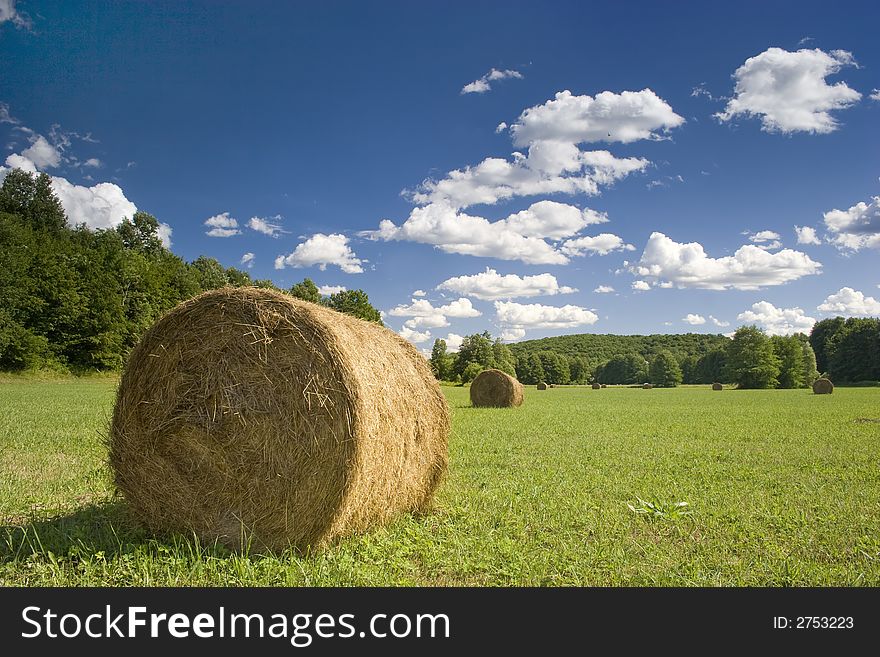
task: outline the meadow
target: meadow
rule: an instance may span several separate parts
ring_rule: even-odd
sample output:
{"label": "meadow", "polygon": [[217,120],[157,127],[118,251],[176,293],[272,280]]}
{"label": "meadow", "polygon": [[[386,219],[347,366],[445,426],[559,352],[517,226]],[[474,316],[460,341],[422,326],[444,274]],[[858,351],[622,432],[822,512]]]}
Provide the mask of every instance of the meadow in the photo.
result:
{"label": "meadow", "polygon": [[750,586],[879,585],[880,574],[880,388],[837,388],[833,395],[816,396],[805,390],[711,391],[708,386],[653,389],[560,387],[541,392],[528,387],[524,405],[517,409],[472,409],[466,388],[443,387],[453,411],[449,472],[431,515],[404,517],[388,526],[343,541],[321,554],[236,555],[185,536],[150,537],[129,520],[124,501],[114,495],[103,440],[108,428],[116,382],[113,378],[40,380],[0,377],[0,586],[71,585],[287,585],[537,585]]}

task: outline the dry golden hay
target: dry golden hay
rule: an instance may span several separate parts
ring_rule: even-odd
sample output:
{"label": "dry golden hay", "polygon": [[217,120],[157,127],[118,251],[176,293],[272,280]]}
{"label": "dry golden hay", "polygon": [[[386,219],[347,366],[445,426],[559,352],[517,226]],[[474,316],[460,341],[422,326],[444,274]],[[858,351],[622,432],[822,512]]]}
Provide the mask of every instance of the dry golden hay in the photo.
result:
{"label": "dry golden hay", "polygon": [[545,382],[539,382],[536,387],[537,387],[537,390],[547,390],[548,386]]}
{"label": "dry golden hay", "polygon": [[598,383],[593,383],[591,387],[593,389],[600,389],[602,386]]}
{"label": "dry golden hay", "polygon": [[205,293],[174,308],[149,329],[131,354],[120,384],[109,437],[110,462],[115,482],[136,515],[150,530],[193,532],[203,540],[237,549],[249,546],[268,550],[319,548],[341,536],[361,531],[406,511],[426,511],[447,467],[448,405],[422,354],[389,329],[275,292],[256,288],[228,288]]}
{"label": "dry golden hay", "polygon": [[479,373],[470,386],[470,398],[474,407],[512,407],[521,405],[524,397],[522,384],[513,377],[502,371],[495,369],[488,369]]}
{"label": "dry golden hay", "polygon": [[653,387],[651,383],[644,383],[642,386],[643,389],[652,389],[652,387]]}
{"label": "dry golden hay", "polygon": [[712,384],[712,390],[715,391],[722,391],[724,386],[720,383],[716,382]]}
{"label": "dry golden hay", "polygon": [[814,382],[812,387],[815,394],[832,394],[834,389],[833,383],[829,379],[822,377],[824,378],[819,378]]}

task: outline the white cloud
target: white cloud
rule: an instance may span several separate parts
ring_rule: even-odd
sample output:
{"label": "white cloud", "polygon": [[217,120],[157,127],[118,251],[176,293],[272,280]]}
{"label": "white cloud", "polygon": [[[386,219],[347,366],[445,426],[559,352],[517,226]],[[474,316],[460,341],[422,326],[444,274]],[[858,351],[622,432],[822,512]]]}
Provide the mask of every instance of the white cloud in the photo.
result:
{"label": "white cloud", "polygon": [[817,307],[818,311],[829,313],[836,313],[849,316],[873,316],[880,315],[880,302],[875,299],[849,287],[843,287],[836,293],[829,295],[822,304]]}
{"label": "white cloud", "polygon": [[61,163],[62,157],[60,150],[50,143],[41,135],[37,135],[32,139],[30,147],[22,151],[21,155],[33,162],[36,167],[41,170],[58,167]]}
{"label": "white cloud", "polygon": [[508,124],[505,122],[501,122],[496,126],[495,131],[496,134],[499,134],[508,128]]}
{"label": "white cloud", "polygon": [[634,246],[625,243],[619,236],[608,233],[603,233],[596,236],[586,236],[575,239],[567,240],[561,247],[562,252],[571,256],[590,255],[595,254],[606,255],[614,251],[623,250],[635,250]]}
{"label": "white cloud", "polygon": [[339,293],[347,290],[346,286],[336,285],[337,286],[329,285],[320,285],[318,289],[319,294],[326,296]]}
{"label": "white cloud", "polygon": [[731,256],[712,258],[707,255],[702,245],[698,243],[677,243],[662,233],[654,232],[650,237],[639,262],[630,268],[636,276],[671,282],[681,288],[687,287],[722,290],[730,288],[746,290],[787,283],[807,275],[820,273],[821,265],[802,252],[786,249],[773,253],[763,250],[752,244],[742,246]]}
{"label": "white cloud", "polygon": [[577,292],[575,288],[559,285],[556,277],[548,273],[521,277],[515,274],[500,275],[496,270],[488,268],[484,272],[473,275],[466,275],[450,278],[438,285],[436,289],[447,290],[463,295],[485,300],[508,299],[519,297],[549,296]]}
{"label": "white cloud", "polygon": [[724,328],[730,325],[730,321],[723,321],[718,319],[711,315],[709,315],[709,320],[716,326]]}
{"label": "white cloud", "polygon": [[20,12],[16,9],[16,0],[0,0],[0,25],[8,21],[12,22],[16,27],[28,29],[31,27],[31,20],[27,15]]}
{"label": "white cloud", "polygon": [[766,301],[760,301],[752,305],[751,309],[741,313],[736,317],[740,321],[757,325],[762,328],[770,335],[787,335],[797,332],[809,333],[816,321],[814,318],[806,316],[803,310],[797,307],[788,309],[778,308]]}
{"label": "white cloud", "polygon": [[821,243],[814,228],[806,226],[795,226],[794,229],[797,236],[797,244],[817,245]]}
{"label": "white cloud", "polygon": [[354,274],[363,272],[363,260],[359,259],[348,245],[349,239],[344,234],[329,234],[317,233],[298,245],[294,251],[286,256],[280,254],[275,261],[275,269],[282,269],[286,266],[298,268],[317,265],[321,271],[325,270],[327,265],[336,265],[345,273]]}
{"label": "white cloud", "polygon": [[505,221],[505,227],[526,237],[533,237],[555,239],[560,239],[574,235],[588,225],[606,223],[608,219],[606,213],[600,213],[590,209],[581,210],[574,206],[547,200],[543,200],[533,204],[527,209],[510,215]]}
{"label": "white cloud", "polygon": [[477,204],[493,204],[518,197],[555,193],[597,195],[600,185],[609,185],[631,173],[643,170],[650,164],[647,159],[634,157],[618,158],[607,151],[581,151],[575,144],[545,141],[530,145],[527,157],[517,152],[509,159],[493,157],[485,159],[476,165],[450,171],[441,180],[425,180],[416,191],[409,194],[416,204],[444,203],[457,210]]}
{"label": "white cloud", "polygon": [[880,101],[880,89],[872,89],[872,91],[869,97],[872,100],[876,101]]}
{"label": "white cloud", "polygon": [[92,168],[99,168],[104,164],[97,158],[89,158],[82,163],[82,166]]}
{"label": "white cloud", "polygon": [[159,239],[161,243],[166,249],[170,249],[172,245],[171,237],[173,232],[173,230],[169,224],[160,222],[158,226],[157,233]]}
{"label": "white cloud", "polygon": [[422,297],[426,296],[427,293],[423,290],[419,289],[420,290],[415,290],[412,294],[413,297]]}
{"label": "white cloud", "polygon": [[706,318],[698,314],[693,314],[689,313],[681,320],[684,322],[691,325],[702,325],[706,323]]}
{"label": "white cloud", "polygon": [[835,234],[828,240],[839,248],[856,251],[862,248],[880,248],[880,196],[875,196],[870,203],[860,202],[846,210],[832,210],[823,214],[825,225],[829,233]]}
{"label": "white cloud", "polygon": [[613,287],[605,285],[600,285],[594,289],[594,293],[605,294],[611,293],[615,291]]}
{"label": "white cloud", "polygon": [[518,329],[522,330],[538,328],[570,328],[578,326],[594,324],[598,319],[598,315],[588,309],[573,305],[558,307],[539,304],[521,304],[514,302],[494,301],[497,319],[505,330]]}
{"label": "white cloud", "polygon": [[519,79],[523,78],[522,74],[515,70],[500,70],[492,68],[489,73],[474,81],[465,85],[461,90],[461,94],[478,93],[485,93],[491,89],[491,82],[512,78]]}
{"label": "white cloud", "polygon": [[769,230],[763,230],[752,234],[749,237],[750,241],[757,243],[769,242],[778,240],[782,237],[779,233]]}
{"label": "white cloud", "polygon": [[280,223],[274,223],[281,219],[280,215],[265,218],[253,217],[249,219],[247,226],[253,230],[276,238],[280,236],[280,234],[288,232],[283,230]]}
{"label": "white cloud", "polygon": [[525,336],[527,330],[519,328],[509,328],[502,331],[500,337],[502,341],[508,342],[515,341],[520,339]]}
{"label": "white cloud", "polygon": [[588,95],[576,96],[567,90],[557,93],[554,99],[525,110],[511,128],[516,146],[521,146],[547,140],[572,144],[603,141],[627,143],[643,139],[659,139],[661,133],[684,124],[684,119],[675,113],[670,106],[649,88],[637,92],[625,91],[619,94],[608,91],[601,92],[594,97]]}
{"label": "white cloud", "polygon": [[457,352],[461,346],[464,336],[459,335],[454,333],[450,333],[446,335],[445,341],[447,345],[447,350],[450,352]]}
{"label": "white cloud", "polygon": [[849,107],[860,99],[861,94],[841,82],[829,85],[824,78],[838,72],[843,66],[856,65],[850,52],[838,50],[827,53],[818,49],[804,49],[793,52],[774,47],[746,60],[733,75],[736,81],[734,98],[730,99],[724,111],[715,115],[720,121],[728,121],[739,115],[761,117],[763,131],[788,133],[799,131],[814,133],[828,133],[837,129],[838,123],[829,112]]}
{"label": "white cloud", "polygon": [[219,237],[223,238],[241,234],[241,232],[238,227],[238,222],[235,218],[231,217],[229,212],[224,212],[210,217],[203,222],[205,226],[209,226],[210,230],[206,231],[206,235],[213,237]]}
{"label": "white cloud", "polygon": [[431,302],[423,298],[413,298],[410,305],[399,305],[388,312],[389,316],[408,317],[404,325],[410,328],[425,327],[431,328],[449,326],[447,317],[460,318],[477,317],[483,314],[473,306],[468,298],[462,298],[439,307],[434,307]]}
{"label": "white cloud", "polygon": [[251,268],[255,259],[255,254],[251,252],[247,252],[242,255],[240,260],[240,264]]}
{"label": "white cloud", "polygon": [[419,332],[404,326],[399,332],[400,335],[407,340],[415,344],[423,343],[431,339],[430,331]]}
{"label": "white cloud", "polygon": [[643,280],[637,280],[631,283],[631,287],[633,290],[640,291],[646,291],[650,290],[650,284]]}

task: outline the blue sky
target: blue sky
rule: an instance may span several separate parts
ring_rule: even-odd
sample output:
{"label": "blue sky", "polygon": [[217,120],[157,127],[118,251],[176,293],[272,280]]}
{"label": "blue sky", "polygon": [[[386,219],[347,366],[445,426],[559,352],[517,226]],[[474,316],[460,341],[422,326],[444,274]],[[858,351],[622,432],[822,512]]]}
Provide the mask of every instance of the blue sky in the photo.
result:
{"label": "blue sky", "polygon": [[0,0],[0,164],[50,172],[69,215],[94,227],[112,226],[136,208],[150,212],[171,229],[172,250],[188,260],[206,254],[287,287],[308,275],[320,285],[365,289],[390,326],[427,348],[436,337],[451,338],[486,329],[512,340],[568,333],[726,332],[753,321],[775,334],[805,329],[828,314],[880,315],[880,161],[880,53],[875,28],[880,10],[870,3],[626,3],[91,3]]}

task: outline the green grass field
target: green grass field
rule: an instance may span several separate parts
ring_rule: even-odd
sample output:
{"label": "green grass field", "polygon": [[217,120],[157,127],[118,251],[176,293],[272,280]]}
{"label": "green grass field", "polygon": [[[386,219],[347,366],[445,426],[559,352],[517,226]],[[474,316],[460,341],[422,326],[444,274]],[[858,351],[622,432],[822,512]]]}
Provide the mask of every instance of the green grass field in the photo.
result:
{"label": "green grass field", "polygon": [[439,494],[434,515],[404,518],[389,526],[343,542],[319,555],[238,556],[184,537],[151,538],[129,522],[124,503],[113,495],[102,439],[108,427],[115,383],[113,379],[34,381],[9,377],[0,379],[0,585],[362,585],[880,585],[880,388],[838,388],[832,396],[815,396],[806,391],[710,391],[708,387],[665,390],[558,388],[543,392],[528,389],[524,406],[513,410],[471,409],[464,388],[444,388],[453,409],[449,475]]}

